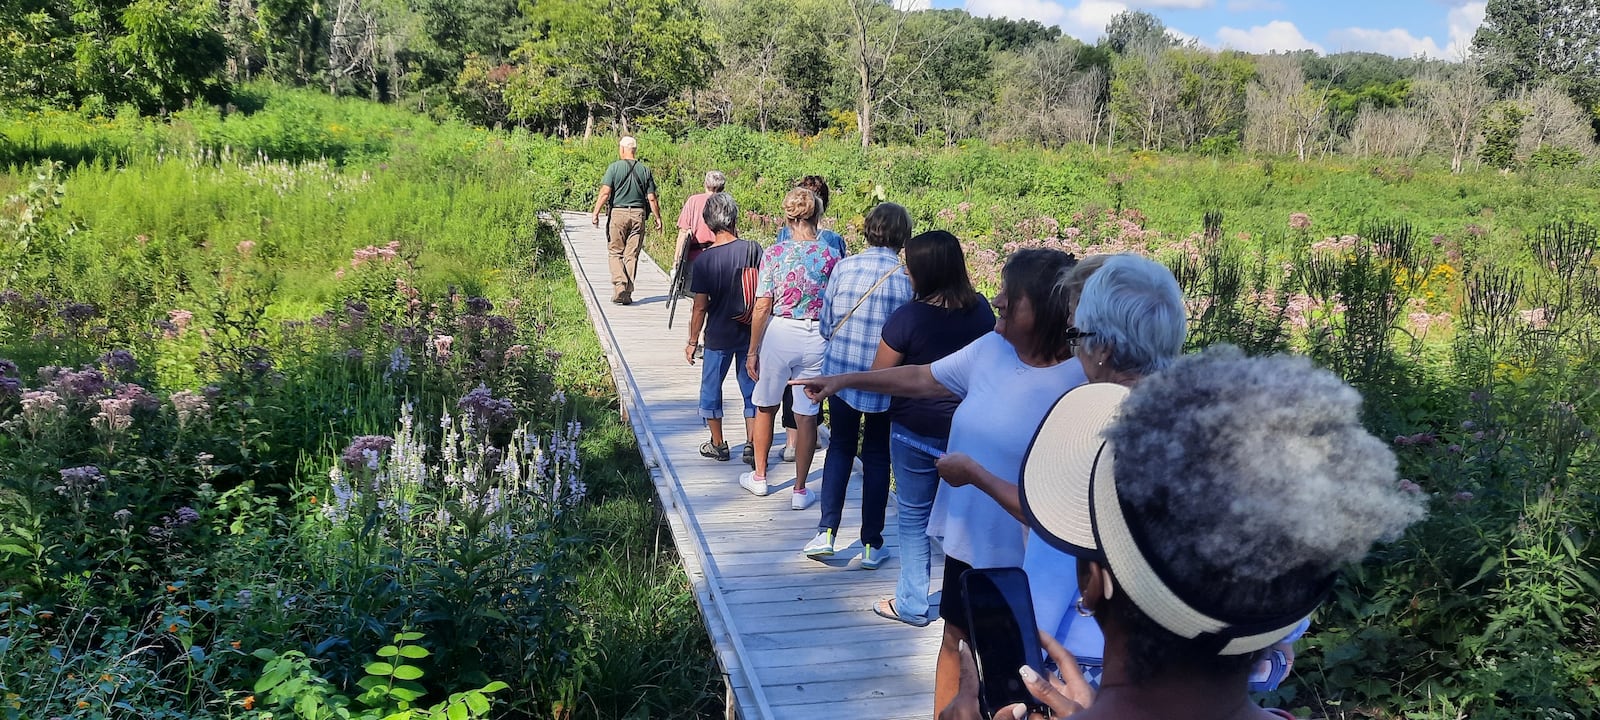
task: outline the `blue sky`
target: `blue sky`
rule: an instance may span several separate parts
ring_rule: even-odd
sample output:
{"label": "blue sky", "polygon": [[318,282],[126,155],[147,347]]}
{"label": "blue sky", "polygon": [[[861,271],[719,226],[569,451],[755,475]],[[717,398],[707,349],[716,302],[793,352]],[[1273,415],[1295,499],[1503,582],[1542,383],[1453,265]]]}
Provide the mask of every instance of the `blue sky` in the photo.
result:
{"label": "blue sky", "polygon": [[[1419,55],[1454,60],[1461,58],[1483,16],[1486,2],[1478,0],[931,0],[936,7],[961,7],[976,15],[1032,19],[1061,27],[1068,34],[1090,42],[1097,39],[1109,18],[1126,9],[1146,10],[1158,16],[1181,37],[1197,39],[1204,46],[1258,52],[1311,49],[1326,53],[1345,51],[1373,51],[1399,57]],[[904,0],[925,8],[930,0]]]}

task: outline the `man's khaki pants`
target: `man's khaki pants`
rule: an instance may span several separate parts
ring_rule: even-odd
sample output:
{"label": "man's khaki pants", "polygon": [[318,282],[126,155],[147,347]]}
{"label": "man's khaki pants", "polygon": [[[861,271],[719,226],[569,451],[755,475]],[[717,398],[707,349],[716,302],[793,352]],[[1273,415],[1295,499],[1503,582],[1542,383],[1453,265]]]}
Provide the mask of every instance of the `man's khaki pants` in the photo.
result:
{"label": "man's khaki pants", "polygon": [[645,210],[641,208],[613,208],[608,219],[608,261],[614,293],[613,298],[631,301],[639,258],[645,235]]}

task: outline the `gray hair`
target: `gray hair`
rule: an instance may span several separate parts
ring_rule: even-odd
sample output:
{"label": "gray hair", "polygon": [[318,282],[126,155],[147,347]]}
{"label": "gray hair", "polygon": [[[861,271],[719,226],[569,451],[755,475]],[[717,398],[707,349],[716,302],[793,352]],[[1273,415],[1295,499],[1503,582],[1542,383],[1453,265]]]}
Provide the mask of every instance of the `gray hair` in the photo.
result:
{"label": "gray hair", "polygon": [[[1235,616],[1269,616],[1288,612],[1316,599],[1329,575],[1346,563],[1362,560],[1376,540],[1394,538],[1425,514],[1422,496],[1406,492],[1397,478],[1397,460],[1387,444],[1369,433],[1361,423],[1361,395],[1334,374],[1297,355],[1248,357],[1236,347],[1221,345],[1177,360],[1170,368],[1142,380],[1121,405],[1119,418],[1104,434],[1115,450],[1115,485],[1136,535],[1166,539],[1143,548],[1152,566],[1167,568],[1164,579],[1181,595],[1205,597],[1216,611]],[[1128,624],[1130,673],[1147,678],[1173,666],[1218,667],[1230,660],[1160,628],[1131,606],[1123,619]],[[1112,271],[1110,263],[1096,277]]]}
{"label": "gray hair", "polygon": [[706,173],[703,186],[707,190],[714,193],[722,192],[726,185],[726,177],[721,171],[715,170],[711,170]]}
{"label": "gray hair", "polygon": [[1089,279],[1078,302],[1073,324],[1081,331],[1094,334],[1083,339],[1086,350],[1110,349],[1108,363],[1115,370],[1148,375],[1167,367],[1182,351],[1186,335],[1187,314],[1181,290],[1170,270],[1158,262],[1130,254],[1111,256]]}
{"label": "gray hair", "polygon": [[702,215],[702,219],[708,229],[714,232],[735,232],[738,214],[738,208],[732,196],[725,192],[717,192],[707,199]]}
{"label": "gray hair", "polygon": [[632,136],[622,136],[619,142],[620,147],[630,149],[635,149],[639,146],[637,140]]}

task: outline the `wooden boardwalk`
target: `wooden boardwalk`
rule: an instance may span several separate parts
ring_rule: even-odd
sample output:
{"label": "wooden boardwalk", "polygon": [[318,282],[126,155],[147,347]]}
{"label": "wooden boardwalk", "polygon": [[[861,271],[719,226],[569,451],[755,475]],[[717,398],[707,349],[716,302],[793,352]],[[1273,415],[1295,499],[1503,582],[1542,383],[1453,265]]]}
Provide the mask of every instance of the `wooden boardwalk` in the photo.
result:
{"label": "wooden boardwalk", "polygon": [[[878,571],[859,570],[860,481],[853,479],[839,536],[840,552],[826,564],[805,558],[799,550],[814,534],[820,510],[790,510],[791,463],[774,463],[769,471],[775,490],[767,497],[754,497],[738,486],[738,474],[748,469],[737,457],[744,439],[738,390],[731,376],[725,384],[724,404],[731,412],[725,427],[735,457],[727,463],[700,458],[698,447],[708,437],[697,414],[699,366],[688,366],[682,357],[690,306],[680,301],[674,329],[667,329],[666,273],[642,257],[632,306],[613,306],[603,231],[590,225],[586,214],[562,213],[566,253],[610,363],[625,413],[636,434],[730,690],[729,710],[744,718],[926,718],[932,714],[933,666],[942,626],[938,621],[921,629],[877,617],[870,608],[875,599],[893,594],[899,566],[897,553]],[[893,501],[884,537],[891,550],[897,549]],[[819,484],[824,452],[819,452],[809,482]],[[940,557],[936,551],[933,590],[939,591]]]}

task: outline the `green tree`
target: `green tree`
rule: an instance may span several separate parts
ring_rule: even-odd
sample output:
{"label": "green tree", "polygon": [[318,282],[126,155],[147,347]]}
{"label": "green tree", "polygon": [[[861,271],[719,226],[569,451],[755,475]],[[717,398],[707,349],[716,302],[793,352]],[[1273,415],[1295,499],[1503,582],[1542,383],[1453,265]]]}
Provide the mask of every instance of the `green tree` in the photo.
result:
{"label": "green tree", "polygon": [[1488,0],[1484,20],[1474,36],[1472,50],[1483,59],[1491,86],[1502,91],[1538,85],[1549,80],[1559,80],[1577,102],[1592,113],[1600,103],[1600,0]]}
{"label": "green tree", "polygon": [[1239,138],[1244,120],[1246,88],[1255,73],[1255,66],[1246,55],[1232,51],[1217,53],[1191,48],[1173,48],[1164,54],[1163,61],[1174,65],[1181,83],[1174,120],[1177,128],[1177,139],[1181,148],[1192,148],[1212,138]]}
{"label": "green tree", "polygon": [[1159,18],[1148,12],[1132,10],[1125,10],[1112,17],[1106,27],[1104,41],[1114,52],[1121,54],[1140,51],[1159,50],[1179,44],[1176,38],[1167,32],[1167,28]]}
{"label": "green tree", "polygon": [[550,111],[579,102],[585,107],[586,128],[591,127],[594,109],[601,107],[622,132],[628,132],[631,117],[660,106],[685,89],[703,87],[718,64],[699,5],[695,0],[524,0],[529,35],[516,53],[524,67],[525,84],[508,100],[512,116],[540,122],[561,121]]}
{"label": "green tree", "polygon": [[1513,169],[1517,166],[1516,150],[1523,123],[1527,116],[1526,111],[1519,103],[1507,100],[1496,103],[1485,113],[1482,130],[1483,138],[1479,151],[1479,159],[1490,167],[1501,169]]}
{"label": "green tree", "polygon": [[1177,66],[1171,61],[1166,52],[1147,46],[1129,45],[1136,50],[1117,56],[1114,61],[1110,91],[1111,108],[1116,125],[1128,140],[1142,149],[1162,149],[1176,134],[1176,116],[1180,97],[1184,88],[1184,80]]}
{"label": "green tree", "polygon": [[722,66],[710,83],[710,99],[721,123],[739,122],[760,130],[781,129],[815,132],[824,122],[823,96],[836,73],[835,58],[823,40],[837,24],[838,14],[819,1],[797,2],[790,0],[721,0],[706,4],[707,17],[718,31],[717,52]]}
{"label": "green tree", "polygon": [[80,94],[74,91],[73,63],[74,47],[69,33],[71,8],[60,0],[12,0],[0,4],[0,100],[10,107],[31,107],[68,104]]}
{"label": "green tree", "polygon": [[218,104],[227,98],[227,86],[222,73],[229,53],[218,27],[220,18],[215,0],[76,0],[68,32],[74,44],[73,72],[74,76],[73,99],[80,102],[95,95],[107,104],[133,103],[146,113],[174,111],[196,100]]}

